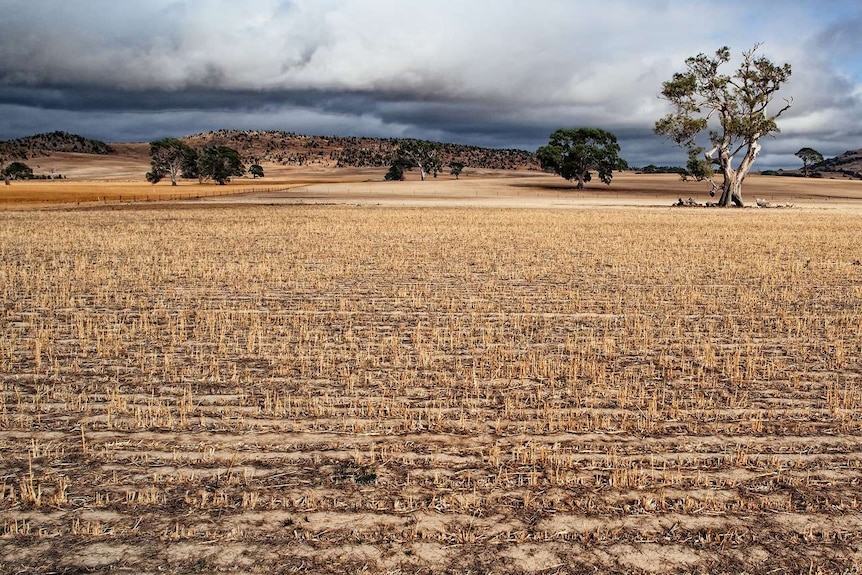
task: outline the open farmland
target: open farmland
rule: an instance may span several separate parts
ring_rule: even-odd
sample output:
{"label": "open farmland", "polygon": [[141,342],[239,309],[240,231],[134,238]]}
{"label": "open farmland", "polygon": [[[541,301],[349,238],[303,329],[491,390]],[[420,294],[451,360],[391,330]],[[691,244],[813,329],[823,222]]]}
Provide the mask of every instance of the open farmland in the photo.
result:
{"label": "open farmland", "polygon": [[857,572],[862,564],[862,474],[862,219],[857,212],[587,208],[575,211],[222,205],[170,209],[142,204],[128,208],[5,212],[0,222],[0,572],[502,573]]}

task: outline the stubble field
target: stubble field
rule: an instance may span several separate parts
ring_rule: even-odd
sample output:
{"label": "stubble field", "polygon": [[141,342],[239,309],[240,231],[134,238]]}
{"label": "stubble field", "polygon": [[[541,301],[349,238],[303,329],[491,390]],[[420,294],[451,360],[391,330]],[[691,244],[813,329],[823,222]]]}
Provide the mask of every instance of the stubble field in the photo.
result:
{"label": "stubble field", "polygon": [[858,213],[805,210],[696,210],[613,208],[538,210],[231,205],[169,209],[141,207],[7,212],[0,222],[0,573],[145,573],[495,573],[858,572],[862,563],[862,474],[862,221]]}

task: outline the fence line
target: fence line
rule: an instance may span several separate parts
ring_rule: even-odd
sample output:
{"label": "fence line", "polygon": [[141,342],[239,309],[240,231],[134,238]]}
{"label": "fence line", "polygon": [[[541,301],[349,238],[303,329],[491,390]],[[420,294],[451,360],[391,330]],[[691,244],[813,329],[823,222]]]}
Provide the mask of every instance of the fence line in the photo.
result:
{"label": "fence line", "polygon": [[173,201],[193,199],[200,199],[210,197],[231,196],[245,194],[280,192],[305,186],[303,184],[280,186],[266,187],[259,187],[236,189],[225,188],[224,190],[207,190],[183,192],[173,192],[164,194],[154,193],[122,195],[112,196],[107,195],[101,196],[97,196],[96,201],[105,203],[112,202],[146,202]]}

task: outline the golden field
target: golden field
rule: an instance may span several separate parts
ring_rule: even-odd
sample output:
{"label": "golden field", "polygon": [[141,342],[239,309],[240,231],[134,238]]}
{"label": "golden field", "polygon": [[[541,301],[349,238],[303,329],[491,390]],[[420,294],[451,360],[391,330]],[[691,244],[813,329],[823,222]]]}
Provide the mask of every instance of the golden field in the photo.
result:
{"label": "golden field", "polygon": [[[42,173],[47,169],[69,175],[67,180],[14,181],[10,186],[0,186],[0,209],[78,204],[181,201],[232,202],[256,204],[336,204],[429,207],[433,206],[561,208],[591,206],[669,206],[680,199],[692,199],[701,204],[715,200],[708,195],[709,184],[704,182],[682,182],[676,174],[648,175],[626,172],[616,174],[610,186],[595,182],[579,192],[572,183],[555,176],[533,171],[503,171],[470,169],[458,180],[447,174],[420,183],[418,173],[409,173],[405,182],[387,182],[383,180],[385,170],[370,168],[289,167],[266,164],[266,178],[236,178],[225,186],[182,179],[176,187],[165,181],[153,186],[143,179],[147,165],[138,160],[130,161],[123,156],[95,157],[79,154],[56,154],[50,158],[39,159]],[[839,208],[862,206],[862,181],[842,179],[814,179],[752,175],[746,179],[743,191],[746,204],[754,207],[758,198],[777,204],[798,207]]]}
{"label": "golden field", "polygon": [[[426,199],[404,187],[391,202],[439,202],[437,207],[374,207],[387,198],[363,199],[356,183],[310,184],[300,196],[256,199],[280,205],[320,201],[360,206],[245,205],[229,201],[17,210],[0,213],[0,572],[273,573],[847,573],[862,567],[859,479],[862,466],[862,219],[857,209],[818,209],[722,210],[597,206],[585,193],[580,209],[457,209],[461,183],[439,183]],[[559,205],[558,190],[513,178],[495,189],[511,203]],[[665,203],[671,179],[637,189],[645,203]],[[477,183],[474,198],[494,195],[494,185]]]}

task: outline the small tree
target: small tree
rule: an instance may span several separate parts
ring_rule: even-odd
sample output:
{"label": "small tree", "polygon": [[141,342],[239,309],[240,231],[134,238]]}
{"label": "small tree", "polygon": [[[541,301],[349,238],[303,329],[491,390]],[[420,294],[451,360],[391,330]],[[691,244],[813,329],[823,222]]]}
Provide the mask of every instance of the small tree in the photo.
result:
{"label": "small tree", "polygon": [[550,170],[568,180],[577,180],[577,189],[583,189],[585,182],[591,181],[591,171],[596,171],[601,181],[608,185],[612,182],[613,171],[627,168],[626,161],[619,157],[620,147],[615,136],[611,133],[597,128],[579,128],[575,129],[560,129],[551,134],[549,144],[538,149],[537,156],[543,169]]}
{"label": "small tree", "polygon": [[178,176],[183,172],[183,168],[196,156],[196,152],[187,144],[175,138],[165,138],[150,143],[151,171],[146,174],[147,180],[152,183],[157,183],[169,175],[172,186],[176,186]]}
{"label": "small tree", "polygon": [[256,161],[249,168],[248,172],[252,175],[253,179],[260,177],[264,177],[264,171],[262,166]]}
{"label": "small tree", "polygon": [[457,161],[453,161],[449,163],[450,170],[450,174],[455,176],[456,180],[460,178],[459,177],[466,165],[464,162]]}
{"label": "small tree", "polygon": [[225,146],[212,146],[204,149],[200,154],[199,167],[199,173],[201,177],[209,178],[221,185],[225,185],[231,176],[240,176],[244,174],[245,170],[238,151],[232,148]]}
{"label": "small tree", "polygon": [[[730,61],[730,51],[726,46],[717,50],[714,57],[702,54],[686,59],[687,72],[674,74],[672,80],[663,83],[662,96],[673,105],[674,111],[655,123],[655,133],[666,136],[696,155],[700,154],[696,141],[698,135],[712,126],[708,134],[712,146],[704,155],[710,165],[716,166],[723,176],[722,193],[718,205],[727,207],[731,203],[743,207],[741,186],[762,147],[758,141],[763,137],[779,131],[776,122],[777,118],[790,107],[792,100],[786,99],[783,107],[771,115],[767,110],[778,90],[791,76],[790,64],[776,65],[766,58],[755,55],[759,45],[755,45],[751,50],[743,53],[743,60],[733,76],[720,74],[720,67]],[[732,164],[741,151],[742,155],[736,166]],[[718,186],[713,182],[713,195]]]}
{"label": "small tree", "polygon": [[387,181],[404,181],[404,173],[405,169],[403,165],[396,161],[392,163],[392,164],[387,172],[383,178]]}
{"label": "small tree", "polygon": [[698,147],[690,150],[688,154],[689,158],[686,165],[686,172],[697,181],[707,180],[711,181],[714,173],[709,161],[702,156],[703,148]]}
{"label": "small tree", "polygon": [[809,177],[809,168],[811,165],[824,161],[824,156],[817,151],[809,147],[803,147],[794,155],[803,161],[803,173],[805,177]]}
{"label": "small tree", "polygon": [[[433,142],[409,139],[401,141],[389,170],[393,176],[400,175],[400,178],[386,177],[391,180],[403,178],[403,171],[419,167],[421,180],[424,181],[430,172],[435,178],[443,164],[438,156],[439,146]],[[397,174],[399,168],[401,173]]]}
{"label": "small tree", "polygon": [[33,170],[27,165],[25,163],[16,161],[9,164],[2,172],[4,178],[7,178],[15,180],[33,179]]}

